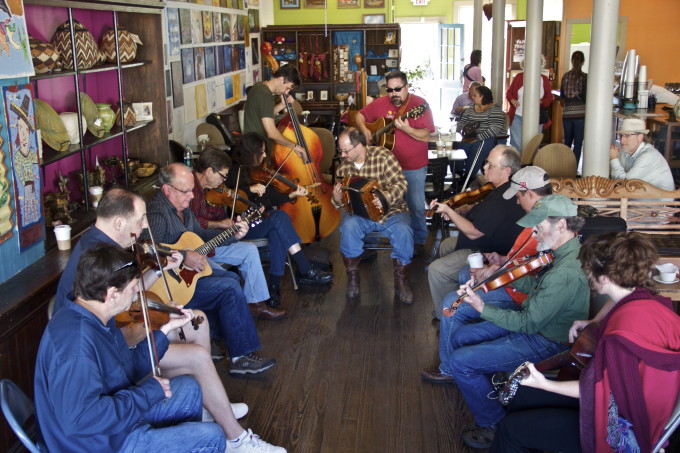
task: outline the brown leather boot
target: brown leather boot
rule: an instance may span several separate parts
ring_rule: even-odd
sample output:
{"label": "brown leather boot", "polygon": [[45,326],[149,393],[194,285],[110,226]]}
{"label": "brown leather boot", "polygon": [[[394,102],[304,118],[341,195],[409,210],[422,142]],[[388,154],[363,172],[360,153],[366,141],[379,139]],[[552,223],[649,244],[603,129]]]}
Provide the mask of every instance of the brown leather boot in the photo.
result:
{"label": "brown leather boot", "polygon": [[359,294],[359,286],[360,280],[359,271],[360,257],[352,258],[348,258],[343,255],[343,261],[346,267],[348,279],[346,294],[346,298],[356,298]]}
{"label": "brown leather boot", "polygon": [[413,294],[408,284],[408,271],[411,265],[404,265],[397,259],[393,258],[394,276],[394,286],[396,295],[402,303],[411,304],[414,298]]}

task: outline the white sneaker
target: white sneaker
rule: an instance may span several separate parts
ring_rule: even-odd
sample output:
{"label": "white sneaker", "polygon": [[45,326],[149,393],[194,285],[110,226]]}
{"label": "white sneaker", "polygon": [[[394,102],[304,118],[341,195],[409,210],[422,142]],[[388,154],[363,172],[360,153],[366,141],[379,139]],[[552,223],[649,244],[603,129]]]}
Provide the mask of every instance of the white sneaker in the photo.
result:
{"label": "white sneaker", "polygon": [[251,429],[248,428],[246,438],[237,443],[228,441],[227,442],[225,453],[234,451],[240,453],[287,453],[287,450],[281,447],[271,445],[263,440],[257,435],[253,433]]}
{"label": "white sneaker", "polygon": [[[231,408],[234,415],[237,420],[242,418],[249,412],[249,407],[244,403],[231,403]],[[203,407],[202,422],[215,422],[213,417],[208,410]]]}

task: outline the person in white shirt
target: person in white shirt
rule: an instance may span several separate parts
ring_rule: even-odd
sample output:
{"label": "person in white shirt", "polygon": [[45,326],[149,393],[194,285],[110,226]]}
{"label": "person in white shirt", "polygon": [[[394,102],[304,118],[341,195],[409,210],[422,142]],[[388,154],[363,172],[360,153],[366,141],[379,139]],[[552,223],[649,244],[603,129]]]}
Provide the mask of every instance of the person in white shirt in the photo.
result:
{"label": "person in white shirt", "polygon": [[645,136],[650,132],[645,127],[645,123],[643,119],[628,118],[623,121],[622,128],[616,132],[620,136],[621,148],[611,145],[610,150],[610,178],[615,179],[639,179],[647,182],[661,189],[671,191],[675,190],[675,183],[668,163],[663,154],[656,149],[650,144],[645,142]]}

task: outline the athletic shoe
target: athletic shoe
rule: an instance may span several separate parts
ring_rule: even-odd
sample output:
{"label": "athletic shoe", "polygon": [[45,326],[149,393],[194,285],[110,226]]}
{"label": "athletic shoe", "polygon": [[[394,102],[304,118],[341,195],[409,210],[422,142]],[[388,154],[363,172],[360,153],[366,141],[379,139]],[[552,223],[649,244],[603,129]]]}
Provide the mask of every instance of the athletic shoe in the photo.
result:
{"label": "athletic shoe", "polygon": [[263,440],[257,435],[253,433],[251,429],[248,428],[246,438],[238,442],[227,441],[225,453],[233,451],[239,453],[287,453],[287,450],[281,447],[275,446],[268,443]]}
{"label": "athletic shoe", "polygon": [[236,362],[232,362],[229,372],[230,374],[235,375],[257,374],[265,371],[272,367],[276,364],[276,360],[264,358],[255,353],[253,353],[240,357]]}

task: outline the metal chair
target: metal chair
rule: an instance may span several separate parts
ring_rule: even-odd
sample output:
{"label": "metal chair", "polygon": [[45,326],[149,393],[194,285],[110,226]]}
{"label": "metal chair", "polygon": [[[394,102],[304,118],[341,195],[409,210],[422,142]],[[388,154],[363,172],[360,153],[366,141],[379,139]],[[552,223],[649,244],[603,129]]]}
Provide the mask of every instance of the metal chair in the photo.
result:
{"label": "metal chair", "polygon": [[[31,437],[24,428],[27,420],[34,415],[35,411],[33,403],[20,388],[9,379],[4,379],[0,381],[0,404],[3,413],[8,423],[23,445],[32,453],[41,453],[41,449],[38,445],[38,441],[34,442]],[[32,437],[38,437],[37,435]]]}
{"label": "metal chair", "polygon": [[[269,250],[269,242],[267,238],[261,238],[257,239],[242,239],[242,241],[251,243],[255,245],[262,256],[262,252],[267,253]],[[287,255],[286,264],[289,268],[292,281],[294,289],[298,291],[298,285],[290,254],[286,251]]]}
{"label": "metal chair", "polygon": [[571,148],[561,143],[552,143],[541,148],[537,151],[533,160],[533,165],[541,167],[549,174],[551,178],[558,178],[562,177],[569,178],[574,178],[577,174],[577,164],[575,156]]}
{"label": "metal chair", "polygon": [[673,433],[680,425],[680,392],[677,398],[675,407],[668,421],[664,427],[664,430],[661,437],[652,449],[652,453],[657,453],[665,451],[662,447],[665,443],[670,438]]}

